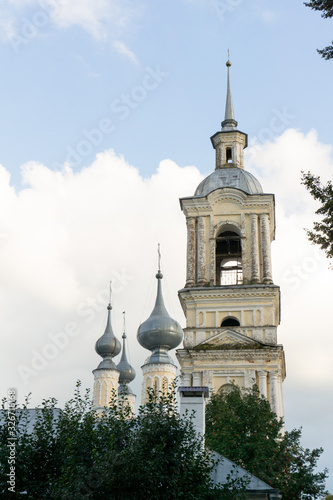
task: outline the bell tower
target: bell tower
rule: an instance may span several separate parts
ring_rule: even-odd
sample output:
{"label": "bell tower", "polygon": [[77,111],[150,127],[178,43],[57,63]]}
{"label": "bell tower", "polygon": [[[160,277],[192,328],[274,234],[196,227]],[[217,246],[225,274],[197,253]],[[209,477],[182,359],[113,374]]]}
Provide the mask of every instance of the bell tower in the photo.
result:
{"label": "bell tower", "polygon": [[184,331],[184,349],[177,349],[177,357],[181,367],[181,386],[186,387],[208,387],[210,392],[229,389],[231,382],[242,388],[248,388],[257,383],[261,394],[266,397],[277,415],[283,417],[282,381],[285,377],[285,363],[283,347],[277,343],[277,327],[280,322],[280,288],[272,283],[271,244],[275,237],[275,216],[274,195],[264,193],[258,180],[244,169],[244,158],[243,151],[247,145],[247,134],[238,130],[234,114],[230,85],[230,60],[227,65],[227,92],[225,114],[220,131],[214,134],[211,139],[215,154],[215,170],[197,186],[194,196],[180,199],[181,208],[186,218],[187,232],[187,271],[185,287],[179,291],[179,297],[186,319],[186,327]]}

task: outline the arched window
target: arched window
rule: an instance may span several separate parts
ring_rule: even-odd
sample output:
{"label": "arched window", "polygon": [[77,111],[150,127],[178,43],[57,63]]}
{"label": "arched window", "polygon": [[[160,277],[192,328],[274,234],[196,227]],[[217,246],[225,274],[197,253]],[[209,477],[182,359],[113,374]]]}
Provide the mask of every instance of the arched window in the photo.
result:
{"label": "arched window", "polygon": [[221,327],[234,326],[240,326],[240,322],[236,318],[232,317],[228,317],[223,320],[221,324]]}
{"label": "arched window", "polygon": [[226,150],[226,157],[227,163],[232,163],[232,148],[228,147]]}
{"label": "arched window", "polygon": [[242,263],[241,236],[235,232],[228,230],[222,230],[216,238],[216,285],[233,285],[242,284],[243,280]]}
{"label": "arched window", "polygon": [[162,379],[161,384],[161,389],[163,393],[163,394],[167,394],[168,390],[168,381],[167,377],[164,376]]}

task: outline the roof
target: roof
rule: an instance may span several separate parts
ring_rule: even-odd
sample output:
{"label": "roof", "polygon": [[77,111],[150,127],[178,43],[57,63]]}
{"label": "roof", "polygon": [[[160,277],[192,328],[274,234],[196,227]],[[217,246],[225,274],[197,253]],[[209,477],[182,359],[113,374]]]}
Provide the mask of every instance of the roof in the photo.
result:
{"label": "roof", "polygon": [[241,190],[248,194],[259,194],[263,193],[262,187],[258,180],[250,173],[237,167],[232,167],[228,168],[222,168],[214,171],[200,183],[195,192],[195,196],[202,197],[207,195],[217,189],[229,187]]}
{"label": "roof", "polygon": [[219,461],[217,466],[212,473],[211,476],[215,484],[221,483],[225,483],[230,475],[234,478],[239,478],[250,479],[246,487],[246,492],[261,493],[267,493],[271,495],[274,493],[278,494],[278,491],[244,469],[228,459],[213,451],[213,459]]}

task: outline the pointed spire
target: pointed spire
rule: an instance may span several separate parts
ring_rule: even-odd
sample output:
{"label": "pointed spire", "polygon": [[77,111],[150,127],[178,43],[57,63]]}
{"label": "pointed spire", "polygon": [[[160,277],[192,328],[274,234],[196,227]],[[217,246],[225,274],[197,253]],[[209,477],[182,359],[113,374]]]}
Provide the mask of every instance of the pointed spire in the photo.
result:
{"label": "pointed spire", "polygon": [[120,372],[119,379],[119,384],[127,384],[133,380],[134,380],[136,374],[134,369],[129,363],[127,359],[126,350],[126,337],[127,339],[126,333],[125,312],[123,312],[123,333],[122,337],[123,341],[123,346],[121,359],[117,367],[118,371]]}
{"label": "pointed spire", "polygon": [[229,59],[229,49],[228,51],[228,61],[226,62],[227,70],[227,93],[226,100],[225,115],[224,120],[221,125],[222,125],[222,129],[230,128],[235,129],[237,126],[237,122],[234,117],[234,113],[233,106],[231,91],[230,82],[230,71],[231,63]]}
{"label": "pointed spire", "polygon": [[162,287],[161,280],[163,279],[163,275],[161,271],[161,259],[160,244],[158,244],[158,271],[155,277],[158,281],[157,288],[157,294],[154,308],[151,314],[151,316],[159,316],[170,317],[165,307],[164,302],[162,291]]}
{"label": "pointed spire", "polygon": [[103,359],[98,368],[105,368],[110,367],[115,368],[112,358],[118,355],[121,349],[121,345],[119,341],[114,334],[112,327],[111,316],[111,312],[112,308],[111,303],[111,281],[110,284],[110,301],[107,307],[107,322],[104,334],[98,339],[95,345],[95,350]]}

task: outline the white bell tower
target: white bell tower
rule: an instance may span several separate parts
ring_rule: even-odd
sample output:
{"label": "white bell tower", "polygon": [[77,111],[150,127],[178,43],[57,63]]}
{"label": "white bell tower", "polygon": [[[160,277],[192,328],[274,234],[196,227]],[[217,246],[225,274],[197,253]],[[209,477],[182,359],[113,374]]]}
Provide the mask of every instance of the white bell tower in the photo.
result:
{"label": "white bell tower", "polygon": [[277,343],[277,327],[280,322],[280,288],[272,283],[271,244],[275,236],[275,216],[274,195],[264,193],[258,180],[244,169],[243,151],[247,144],[247,135],[237,129],[237,122],[234,117],[229,74],[231,64],[228,60],[227,94],[225,116],[221,130],[212,136],[211,140],[216,153],[215,171],[202,181],[193,196],[180,199],[182,210],[185,214],[187,227],[187,274],[185,287],[179,291],[180,300],[186,319],[186,327],[184,331],[184,349],[177,349],[177,357],[181,366],[181,387],[208,387],[210,392],[228,389],[229,384],[234,383],[242,388],[249,388],[256,383],[262,395],[266,397],[277,415],[283,417],[282,382],[286,375],[283,347]]}

